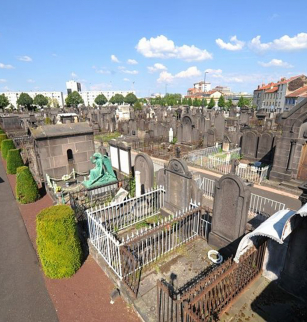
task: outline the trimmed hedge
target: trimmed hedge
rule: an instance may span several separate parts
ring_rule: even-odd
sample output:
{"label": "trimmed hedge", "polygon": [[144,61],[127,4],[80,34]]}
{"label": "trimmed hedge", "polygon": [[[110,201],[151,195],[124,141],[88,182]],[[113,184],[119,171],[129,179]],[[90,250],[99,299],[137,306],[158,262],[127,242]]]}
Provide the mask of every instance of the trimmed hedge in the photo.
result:
{"label": "trimmed hedge", "polygon": [[15,149],[15,144],[14,146],[13,140],[10,139],[6,139],[1,142],[1,152],[4,159],[6,160],[7,158],[8,151],[12,149]]}
{"label": "trimmed hedge", "polygon": [[16,198],[20,203],[25,204],[34,202],[39,198],[39,194],[37,185],[28,167],[24,166],[22,166],[17,168],[16,183]]}
{"label": "trimmed hedge", "polygon": [[1,150],[1,145],[2,141],[7,139],[7,137],[5,133],[1,133],[0,131],[0,152]]}
{"label": "trimmed hedge", "polygon": [[79,239],[77,235],[77,231],[74,212],[68,205],[56,205],[42,210],[37,216],[36,220],[37,240],[36,238],[38,252],[45,275],[50,278],[54,279],[68,277],[72,276],[81,266],[82,253]]}
{"label": "trimmed hedge", "polygon": [[18,168],[24,165],[20,153],[19,149],[12,149],[8,151],[7,158],[7,173],[10,174],[16,174],[17,168]]}

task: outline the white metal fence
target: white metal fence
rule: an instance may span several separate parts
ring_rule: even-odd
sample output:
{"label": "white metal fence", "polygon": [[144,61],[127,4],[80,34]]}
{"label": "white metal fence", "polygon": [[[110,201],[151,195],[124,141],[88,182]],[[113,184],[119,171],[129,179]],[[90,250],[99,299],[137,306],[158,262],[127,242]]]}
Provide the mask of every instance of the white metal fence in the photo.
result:
{"label": "white metal fence", "polygon": [[98,252],[108,264],[110,267],[116,274],[120,278],[122,278],[121,266],[120,247],[120,243],[113,234],[108,231],[99,221],[95,215],[90,212],[87,213],[88,219],[88,223],[90,238],[91,242]]}
{"label": "white metal fence", "polygon": [[195,207],[191,204],[190,208],[183,212],[178,212],[172,216],[168,217],[156,224],[153,228],[141,229],[126,238],[126,240],[122,243],[127,246],[129,250],[137,260],[140,265],[134,269],[138,269],[149,264],[153,261],[192,239],[196,238],[199,234],[201,214],[201,208],[192,209]]}
{"label": "white metal fence", "polygon": [[[252,193],[248,212],[249,216],[253,216],[260,215],[267,217],[272,215],[280,210],[285,209],[285,204],[262,196],[258,195]],[[209,199],[214,199],[215,181],[205,177],[201,178],[200,176],[194,180],[198,183],[198,188],[202,190],[203,194]]]}
{"label": "white metal fence", "polygon": [[250,202],[249,211],[248,210],[249,216],[253,217],[258,215],[266,217],[268,217],[280,210],[285,209],[285,204],[265,197],[254,194],[251,194],[251,198]]}
{"label": "white metal fence", "polygon": [[221,151],[222,146],[220,143],[219,145],[214,147],[210,147],[203,149],[190,152],[186,155],[183,157],[187,162],[194,163],[200,165],[201,159],[204,157],[208,157],[209,155],[213,155],[219,153],[217,152]]}
{"label": "white metal fence", "polygon": [[123,229],[136,223],[142,221],[147,218],[155,215],[160,212],[160,208],[164,206],[164,197],[165,191],[162,186],[156,189],[148,191],[144,194],[139,197],[135,197],[121,202],[114,205],[106,206],[100,206],[87,210],[87,213],[95,217],[99,222],[103,224],[106,229],[113,231],[117,231]]}
{"label": "white metal fence", "polygon": [[250,166],[246,164],[239,164],[239,165],[236,169],[236,174],[243,179],[248,181],[251,182],[260,184],[267,178],[270,166],[260,167]]}
{"label": "white metal fence", "polygon": [[200,175],[199,177],[195,179],[199,189],[201,189],[204,195],[209,199],[213,199],[214,195],[215,180],[212,180],[208,178],[204,177],[201,178]]}

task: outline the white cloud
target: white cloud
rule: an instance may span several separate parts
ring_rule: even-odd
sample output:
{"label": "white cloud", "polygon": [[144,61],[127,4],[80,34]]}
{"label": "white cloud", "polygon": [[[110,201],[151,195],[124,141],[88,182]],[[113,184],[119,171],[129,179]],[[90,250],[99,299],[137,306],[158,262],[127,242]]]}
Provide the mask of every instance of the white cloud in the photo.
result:
{"label": "white cloud", "polygon": [[111,61],[116,63],[120,63],[120,62],[116,56],[112,54],[111,57]]}
{"label": "white cloud", "polygon": [[194,46],[195,45],[190,46],[186,45],[180,46],[176,46],[173,41],[162,35],[155,37],[148,39],[144,37],[140,39],[136,47],[137,51],[143,55],[148,58],[175,58],[184,60],[189,62],[194,61],[200,61],[208,59],[212,59],[212,54],[205,50],[200,49]]}
{"label": "white cloud", "polygon": [[111,72],[109,70],[103,69],[98,70],[97,68],[96,73],[103,74],[110,74]]}
{"label": "white cloud", "polygon": [[174,80],[174,76],[170,73],[166,71],[162,71],[160,74],[158,79],[157,80],[158,83],[170,83]]}
{"label": "white cloud", "polygon": [[32,79],[28,79],[27,82],[30,83],[34,83],[36,82]]}
{"label": "white cloud", "polygon": [[53,53],[52,55],[53,57],[57,57],[57,54]]}
{"label": "white cloud", "polygon": [[124,77],[123,81],[129,82],[130,80],[131,79],[125,78]]}
{"label": "white cloud", "polygon": [[271,61],[267,63],[263,62],[258,62],[258,64],[264,67],[280,67],[289,68],[293,67],[292,65],[288,63],[278,59],[272,59]]}
{"label": "white cloud", "polygon": [[71,75],[72,78],[74,78],[78,77],[76,73],[72,72]]}
{"label": "white cloud", "polygon": [[207,77],[211,79],[217,79],[222,82],[229,83],[241,83],[244,81],[244,77],[241,76],[243,75],[224,75],[221,69],[206,69],[205,72],[208,72],[208,76]]}
{"label": "white cloud", "polygon": [[122,71],[121,72],[128,74],[130,74],[135,75],[139,73],[139,71],[135,70],[127,70],[126,67],[122,66],[119,66],[118,69]]}
{"label": "white cloud", "polygon": [[192,66],[187,69],[188,70],[182,71],[174,75],[166,71],[162,71],[160,74],[158,79],[157,80],[158,83],[170,83],[174,81],[175,79],[190,78],[197,77],[201,76],[201,71],[198,70],[196,66]]}
{"label": "white cloud", "polygon": [[230,38],[230,42],[227,43],[225,42],[221,39],[216,39],[216,44],[222,49],[228,50],[231,51],[237,51],[242,50],[245,44],[246,43],[237,39],[236,35]]}
{"label": "white cloud", "polygon": [[134,65],[138,64],[138,62],[136,60],[132,59],[128,59],[127,62],[127,64]]}
{"label": "white cloud", "polygon": [[151,73],[153,73],[157,71],[167,70],[167,67],[160,63],[156,63],[152,66],[147,67],[148,71]]}
{"label": "white cloud", "polygon": [[278,39],[276,39],[271,42],[265,43],[261,43],[261,36],[259,35],[252,39],[249,45],[249,47],[253,50],[257,52],[262,52],[270,50],[283,51],[293,51],[298,50],[307,49],[307,33],[300,33],[293,37],[289,37],[288,35],[285,35]]}
{"label": "white cloud", "polygon": [[8,65],[1,63],[0,64],[0,69],[13,69],[14,67],[13,66],[8,64]]}
{"label": "white cloud", "polygon": [[5,79],[0,79],[0,83],[6,83],[8,81]]}
{"label": "white cloud", "polygon": [[201,76],[201,74],[200,70],[198,70],[196,66],[192,66],[194,67],[189,67],[187,70],[183,71],[180,72],[175,75],[176,78],[188,78],[192,77]]}
{"label": "white cloud", "polygon": [[18,60],[26,62],[31,62],[32,60],[32,58],[28,56],[20,56],[19,55]]}

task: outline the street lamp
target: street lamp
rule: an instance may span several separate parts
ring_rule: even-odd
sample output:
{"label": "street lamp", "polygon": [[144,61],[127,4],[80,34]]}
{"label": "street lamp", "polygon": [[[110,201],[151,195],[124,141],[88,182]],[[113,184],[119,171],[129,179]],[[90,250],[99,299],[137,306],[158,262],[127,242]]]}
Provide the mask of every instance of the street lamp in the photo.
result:
{"label": "street lamp", "polygon": [[205,88],[206,84],[206,74],[209,72],[205,72],[204,75],[204,92],[206,92],[206,86]]}

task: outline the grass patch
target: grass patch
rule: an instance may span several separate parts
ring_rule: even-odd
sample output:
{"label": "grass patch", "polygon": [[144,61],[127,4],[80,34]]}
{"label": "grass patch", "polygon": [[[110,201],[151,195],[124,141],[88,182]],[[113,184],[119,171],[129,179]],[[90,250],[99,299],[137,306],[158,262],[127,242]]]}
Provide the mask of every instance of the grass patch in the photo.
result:
{"label": "grass patch", "polygon": [[100,134],[94,136],[95,140],[101,141],[104,142],[108,142],[113,139],[115,139],[121,136],[121,134],[120,133],[115,131],[115,132],[112,133]]}

